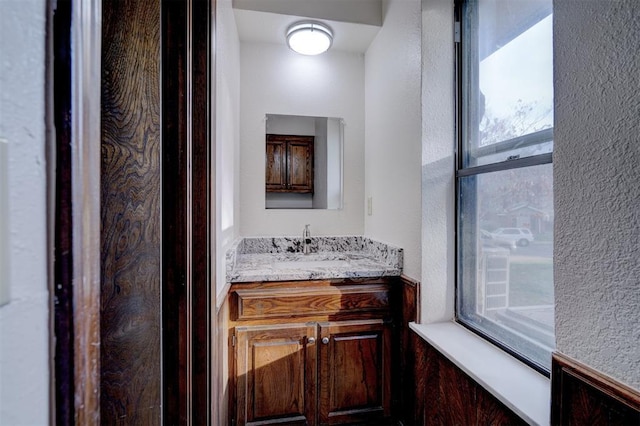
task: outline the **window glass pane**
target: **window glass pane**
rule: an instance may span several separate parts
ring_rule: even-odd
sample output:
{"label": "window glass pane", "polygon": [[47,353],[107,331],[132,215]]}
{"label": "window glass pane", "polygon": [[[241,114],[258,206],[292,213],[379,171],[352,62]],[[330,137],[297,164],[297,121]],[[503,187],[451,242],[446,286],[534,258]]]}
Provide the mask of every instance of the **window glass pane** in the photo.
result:
{"label": "window glass pane", "polygon": [[553,252],[553,197],[552,164],[487,173],[459,179],[459,201],[458,318],[545,369],[549,370],[554,342]]}
{"label": "window glass pane", "polygon": [[551,152],[553,147],[551,130],[553,123],[552,22],[550,0],[478,0],[469,2],[465,10],[464,21],[465,50],[463,57],[464,70],[463,77],[464,102],[467,106],[466,117],[466,126],[463,132],[465,154],[463,158],[463,168]]}

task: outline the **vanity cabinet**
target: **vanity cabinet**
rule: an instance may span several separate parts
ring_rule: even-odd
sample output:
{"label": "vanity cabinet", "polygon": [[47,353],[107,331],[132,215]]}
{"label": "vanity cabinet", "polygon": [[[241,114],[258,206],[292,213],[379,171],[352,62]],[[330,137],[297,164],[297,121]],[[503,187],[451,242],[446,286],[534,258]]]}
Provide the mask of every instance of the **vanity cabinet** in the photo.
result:
{"label": "vanity cabinet", "polygon": [[266,192],[313,193],[314,174],[313,169],[314,147],[314,136],[279,135],[267,134],[266,139],[265,174]]}
{"label": "vanity cabinet", "polygon": [[357,283],[346,280],[241,284],[232,287],[230,295],[231,305],[231,356],[232,385],[231,412],[236,425],[280,424],[293,425],[326,425],[371,422],[389,418],[391,414],[392,327],[390,305],[390,283],[384,280],[373,280]]}

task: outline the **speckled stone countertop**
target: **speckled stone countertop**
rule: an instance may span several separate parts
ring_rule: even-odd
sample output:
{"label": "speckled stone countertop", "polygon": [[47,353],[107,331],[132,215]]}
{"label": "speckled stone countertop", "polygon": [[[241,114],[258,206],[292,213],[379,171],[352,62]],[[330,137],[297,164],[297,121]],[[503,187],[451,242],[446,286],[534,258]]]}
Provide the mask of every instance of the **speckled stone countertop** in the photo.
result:
{"label": "speckled stone countertop", "polygon": [[312,237],[309,247],[310,254],[302,254],[301,237],[251,238],[239,239],[226,254],[226,269],[227,281],[231,283],[262,281],[306,280],[339,278],[372,278],[401,275],[403,264],[403,249],[360,236],[341,236],[337,237]]}

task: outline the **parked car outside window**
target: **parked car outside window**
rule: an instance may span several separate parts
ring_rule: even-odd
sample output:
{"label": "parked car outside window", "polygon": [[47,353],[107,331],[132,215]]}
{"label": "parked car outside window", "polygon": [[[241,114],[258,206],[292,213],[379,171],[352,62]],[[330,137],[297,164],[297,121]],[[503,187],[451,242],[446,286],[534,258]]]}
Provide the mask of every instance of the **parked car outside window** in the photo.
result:
{"label": "parked car outside window", "polygon": [[529,245],[534,239],[534,238],[530,230],[526,228],[499,228],[491,233],[491,237],[497,242],[501,242],[523,247]]}

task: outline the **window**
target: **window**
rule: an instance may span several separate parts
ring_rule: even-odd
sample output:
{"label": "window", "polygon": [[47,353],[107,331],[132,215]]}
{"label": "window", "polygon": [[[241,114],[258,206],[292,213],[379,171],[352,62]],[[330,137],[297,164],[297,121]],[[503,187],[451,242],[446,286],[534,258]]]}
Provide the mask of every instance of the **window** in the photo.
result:
{"label": "window", "polygon": [[552,37],[551,0],[465,0],[456,7],[460,37],[458,45],[458,138],[456,179],[457,201],[457,288],[456,315],[458,321],[543,372],[549,372],[552,351],[555,346],[553,280],[553,191],[552,168],[553,132]]}

